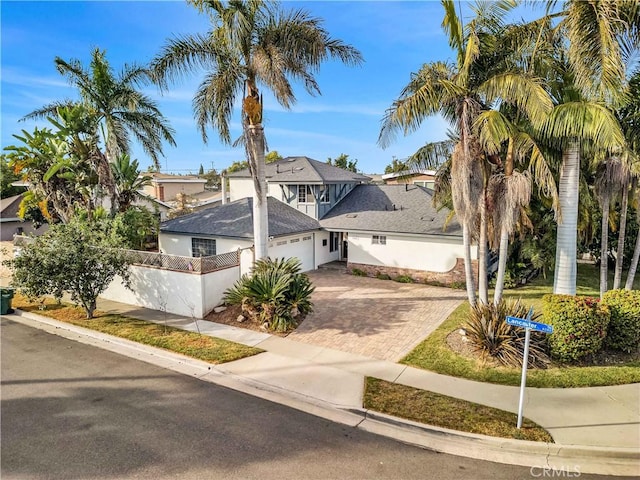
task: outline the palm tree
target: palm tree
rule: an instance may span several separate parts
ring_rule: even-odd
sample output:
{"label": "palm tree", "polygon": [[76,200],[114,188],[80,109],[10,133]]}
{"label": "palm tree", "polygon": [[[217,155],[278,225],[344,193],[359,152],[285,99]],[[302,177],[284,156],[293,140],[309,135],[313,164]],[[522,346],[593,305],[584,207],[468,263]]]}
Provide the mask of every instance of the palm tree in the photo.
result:
{"label": "palm tree", "polygon": [[[72,86],[76,87],[80,96],[80,101],[97,118],[105,147],[106,159],[112,161],[123,153],[129,153],[131,135],[141,144],[144,150],[154,162],[155,167],[159,169],[159,155],[163,154],[162,144],[163,140],[175,147],[174,131],[153,100],[135,88],[150,83],[148,70],[136,65],[125,65],[122,72],[117,77],[106,58],[106,53],[96,48],[92,51],[90,64],[87,70],[78,59],[73,59],[67,62],[59,57],[54,58],[58,72],[66,78]],[[56,114],[59,107],[68,106],[70,102],[56,101],[30,113],[24,118],[42,118]]]}
{"label": "palm tree", "polygon": [[570,0],[564,3],[559,31],[564,33],[568,41],[567,55],[573,81],[566,85],[556,98],[557,104],[545,129],[546,133],[562,151],[562,165],[559,183],[560,207],[562,218],[558,225],[554,287],[554,293],[575,295],[576,279],[577,211],[578,213],[580,158],[589,140],[603,150],[613,152],[622,148],[624,144],[624,138],[611,109],[619,106],[624,99],[625,61],[634,51],[638,44],[640,9],[634,0],[612,0],[592,1]]}
{"label": "palm tree", "polygon": [[358,65],[363,61],[359,51],[339,40],[331,38],[318,19],[301,9],[284,10],[276,3],[260,0],[222,2],[218,0],[191,0],[192,4],[209,14],[213,28],[206,34],[192,35],[171,39],[151,64],[157,82],[163,88],[178,78],[205,69],[207,73],[197,89],[193,102],[196,121],[205,143],[207,139],[206,127],[210,126],[217,130],[223,143],[231,144],[230,121],[235,103],[242,93],[242,115],[243,137],[250,172],[254,182],[254,221],[255,257],[259,259],[267,256],[267,191],[264,171],[265,141],[262,119],[262,103],[261,88],[269,89],[284,108],[290,108],[296,100],[290,80],[301,81],[310,94],[321,93],[313,74],[328,57],[336,58],[349,65]]}
{"label": "palm tree", "polygon": [[129,155],[121,154],[115,161],[111,163],[112,172],[114,179],[117,197],[117,210],[120,212],[125,212],[139,195],[139,191],[151,183],[152,178],[148,175],[141,175],[138,160],[131,161]]}
{"label": "palm tree", "polygon": [[484,158],[484,152],[474,131],[474,126],[481,112],[498,100],[515,105],[529,118],[540,122],[551,107],[551,103],[540,81],[532,76],[505,68],[504,53],[496,40],[502,28],[502,18],[516,3],[511,1],[477,3],[475,8],[477,16],[464,30],[452,0],[442,0],[445,11],[443,26],[449,37],[449,42],[457,55],[457,63],[453,65],[437,62],[424,65],[418,73],[412,74],[410,82],[402,91],[400,96],[386,112],[378,142],[385,148],[392,140],[399,129],[405,134],[415,131],[424,119],[439,113],[454,126],[459,139],[451,155],[451,189],[453,206],[463,231],[467,293],[470,304],[475,307],[476,301],[473,271],[470,252],[470,243],[478,222],[481,228],[478,237],[479,296],[482,303],[488,303],[486,268],[486,190],[489,173]]}

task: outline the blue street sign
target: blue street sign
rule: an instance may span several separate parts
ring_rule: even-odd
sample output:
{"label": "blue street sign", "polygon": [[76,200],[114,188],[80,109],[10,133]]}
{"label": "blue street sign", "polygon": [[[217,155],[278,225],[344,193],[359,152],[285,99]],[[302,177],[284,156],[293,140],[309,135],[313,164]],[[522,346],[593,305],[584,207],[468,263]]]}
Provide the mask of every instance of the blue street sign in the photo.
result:
{"label": "blue street sign", "polygon": [[506,323],[510,325],[526,328],[533,330],[538,331],[549,334],[553,332],[553,327],[550,325],[516,317],[506,316]]}

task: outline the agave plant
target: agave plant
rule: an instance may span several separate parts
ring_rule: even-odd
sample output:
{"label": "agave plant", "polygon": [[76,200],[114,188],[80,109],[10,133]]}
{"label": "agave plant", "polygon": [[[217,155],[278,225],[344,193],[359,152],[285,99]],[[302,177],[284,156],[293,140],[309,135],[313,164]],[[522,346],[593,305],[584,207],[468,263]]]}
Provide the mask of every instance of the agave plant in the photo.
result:
{"label": "agave plant", "polygon": [[257,260],[250,275],[245,275],[225,292],[224,300],[228,304],[234,304],[241,305],[243,313],[253,321],[262,324],[267,324],[269,329],[276,331],[288,331],[296,326],[300,315],[304,315],[312,311],[312,304],[309,298],[315,289],[306,274],[300,272],[301,264],[299,260],[294,258],[286,259],[275,259],[265,258]]}
{"label": "agave plant", "polygon": [[[522,318],[526,317],[527,309],[519,301],[513,302],[501,300],[497,305],[493,303],[487,304],[480,302],[471,310],[470,315],[465,325],[467,332],[467,337],[474,349],[484,357],[491,357],[501,364],[509,366],[522,366],[525,337],[525,332],[521,329],[507,324],[505,320],[507,315]],[[529,366],[536,368],[546,368],[550,361],[547,351],[546,336],[537,332],[531,332],[529,351]],[[532,320],[539,318],[541,314],[533,314]]]}

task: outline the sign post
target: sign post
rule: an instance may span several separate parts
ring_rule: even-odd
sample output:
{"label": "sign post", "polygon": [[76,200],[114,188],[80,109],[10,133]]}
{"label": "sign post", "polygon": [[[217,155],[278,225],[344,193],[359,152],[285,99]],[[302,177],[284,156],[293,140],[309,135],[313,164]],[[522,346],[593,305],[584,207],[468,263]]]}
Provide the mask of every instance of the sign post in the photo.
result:
{"label": "sign post", "polygon": [[517,428],[520,429],[522,425],[524,401],[524,396],[525,392],[529,350],[530,342],[530,334],[531,330],[540,331],[549,334],[553,332],[553,328],[551,325],[530,321],[533,314],[533,307],[531,307],[525,319],[508,316],[506,318],[506,323],[515,326],[525,328],[525,342],[523,356],[521,381],[519,401],[518,411]]}

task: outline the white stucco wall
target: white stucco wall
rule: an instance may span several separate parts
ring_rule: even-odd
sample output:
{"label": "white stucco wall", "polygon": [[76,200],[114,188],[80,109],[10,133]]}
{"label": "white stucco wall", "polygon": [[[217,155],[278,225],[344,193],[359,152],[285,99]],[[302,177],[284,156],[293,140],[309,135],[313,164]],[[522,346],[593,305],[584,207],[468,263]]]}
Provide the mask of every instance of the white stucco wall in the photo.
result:
{"label": "white stucco wall", "polygon": [[[386,235],[386,245],[372,244],[372,234],[368,234],[349,232],[348,239],[348,261],[355,263],[416,269],[434,272],[447,272],[455,266],[457,258],[464,258],[462,239],[450,239],[439,237],[429,237]],[[472,257],[477,258],[475,247],[472,247]]]}
{"label": "white stucco wall", "polygon": [[253,180],[250,178],[241,178],[229,177],[229,191],[230,201],[234,201],[240,199],[248,197],[253,197],[254,193],[254,189]]}
{"label": "white stucco wall", "polygon": [[307,233],[283,237],[279,237],[269,242],[268,253],[270,258],[285,258],[296,257],[301,261],[302,267],[302,272],[307,271],[314,270],[316,266],[314,255],[313,231]]}
{"label": "white stucco wall", "polygon": [[[325,231],[320,231],[315,233],[316,266],[324,264],[333,261],[339,260],[339,249],[333,252],[330,252],[329,237],[329,232]],[[326,244],[327,245],[323,246],[323,240],[326,240]]]}
{"label": "white stucco wall", "polygon": [[160,232],[158,238],[158,245],[161,252],[169,254],[187,256],[192,256],[192,250],[191,237],[187,235],[181,235],[170,233],[166,233]]}
{"label": "white stucco wall", "polygon": [[134,265],[131,269],[131,286],[133,291],[125,288],[120,277],[116,277],[105,291],[100,296],[104,298],[128,304],[195,318],[202,318],[221,302],[224,290],[232,285],[239,277],[239,267],[234,267],[203,275],[186,272],[180,272]]}

